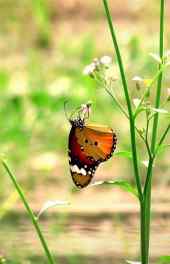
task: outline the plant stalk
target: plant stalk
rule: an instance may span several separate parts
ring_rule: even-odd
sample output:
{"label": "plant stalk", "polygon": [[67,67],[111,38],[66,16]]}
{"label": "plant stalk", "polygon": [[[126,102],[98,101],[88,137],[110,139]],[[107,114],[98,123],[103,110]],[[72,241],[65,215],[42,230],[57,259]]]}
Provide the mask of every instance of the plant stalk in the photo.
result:
{"label": "plant stalk", "polygon": [[141,263],[143,264],[147,263],[146,257],[147,255],[147,250],[146,246],[147,242],[146,244],[147,239],[146,228],[145,229],[146,225],[145,208],[145,204],[143,200],[141,203],[140,201],[140,225],[141,223],[140,229],[141,245]]}
{"label": "plant stalk", "polygon": [[[151,195],[152,179],[153,163],[154,159],[150,157],[148,167],[146,180],[144,190],[144,195],[145,213],[145,217],[146,219],[144,231],[147,235],[146,240],[146,262],[144,262],[144,264],[148,264],[149,262],[149,254],[150,234],[150,228],[151,208]],[[160,24],[159,45],[159,55],[163,64],[164,46],[164,22],[165,4],[165,0],[160,0]],[[156,113],[154,117],[152,133],[151,148],[151,152],[153,156],[155,156],[155,152],[157,137],[158,129],[159,113]],[[155,104],[155,108],[159,108],[160,107],[161,95],[162,84],[163,76],[163,72],[160,72],[158,79],[157,87]],[[161,69],[162,65],[161,63],[159,66],[159,70]]]}
{"label": "plant stalk", "polygon": [[131,144],[132,148],[133,160],[134,173],[137,187],[138,191],[139,198],[142,202],[143,196],[142,191],[142,187],[139,173],[138,160],[137,156],[136,143],[135,123],[133,115],[133,113],[130,98],[128,90],[127,82],[126,80],[124,68],[120,52],[118,44],[116,37],[115,30],[114,31],[111,15],[109,9],[107,0],[103,0],[104,7],[108,23],[112,39],[117,58],[123,87],[126,101],[129,115],[130,128]]}
{"label": "plant stalk", "polygon": [[12,172],[10,170],[6,162],[4,161],[2,161],[2,164],[9,176],[14,185],[16,190],[18,193],[23,203],[34,226],[41,243],[48,260],[48,263],[51,264],[55,264],[55,262],[48,248],[47,242],[46,241],[43,235],[36,217],[34,214],[27,201],[23,191],[22,190],[22,189],[17,182],[16,178]]}

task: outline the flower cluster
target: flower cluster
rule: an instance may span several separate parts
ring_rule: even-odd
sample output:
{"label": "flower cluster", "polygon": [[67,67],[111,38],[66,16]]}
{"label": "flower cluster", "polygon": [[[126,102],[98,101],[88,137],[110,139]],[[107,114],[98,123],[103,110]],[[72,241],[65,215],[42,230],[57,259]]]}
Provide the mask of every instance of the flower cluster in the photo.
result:
{"label": "flower cluster", "polygon": [[106,56],[106,55],[102,57],[98,59],[99,58],[95,58],[92,63],[88,65],[84,68],[83,73],[84,75],[88,75],[92,77],[93,77],[95,73],[99,71],[104,68],[109,68],[111,66],[112,62],[112,58],[110,56]]}

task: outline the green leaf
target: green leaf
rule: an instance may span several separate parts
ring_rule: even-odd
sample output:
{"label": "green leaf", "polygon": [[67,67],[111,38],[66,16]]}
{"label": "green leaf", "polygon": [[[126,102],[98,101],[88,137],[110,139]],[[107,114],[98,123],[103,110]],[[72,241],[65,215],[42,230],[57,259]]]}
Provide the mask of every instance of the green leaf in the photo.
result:
{"label": "green leaf", "polygon": [[38,219],[45,211],[46,211],[50,208],[62,206],[66,206],[69,205],[69,202],[65,201],[58,200],[50,201],[52,200],[45,202],[39,212],[37,216]]}
{"label": "green leaf", "polygon": [[116,156],[121,157],[125,157],[131,159],[132,159],[132,153],[129,151],[121,151],[117,152],[113,155]]}
{"label": "green leaf", "polygon": [[138,194],[137,189],[128,182],[123,180],[109,180],[107,181],[97,181],[89,186],[92,186],[90,187],[101,185],[109,185],[114,187],[118,187],[127,192],[132,194],[136,197],[138,198]]}
{"label": "green leaf", "polygon": [[161,256],[158,262],[158,264],[169,264],[170,262],[170,256]]}

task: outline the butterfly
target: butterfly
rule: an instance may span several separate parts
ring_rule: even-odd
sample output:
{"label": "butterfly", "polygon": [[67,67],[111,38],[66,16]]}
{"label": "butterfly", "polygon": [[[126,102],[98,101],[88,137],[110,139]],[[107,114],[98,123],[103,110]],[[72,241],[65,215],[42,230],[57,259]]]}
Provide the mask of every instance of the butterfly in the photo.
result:
{"label": "butterfly", "polygon": [[68,150],[70,171],[73,181],[77,187],[82,188],[86,187],[91,181],[99,164],[108,160],[112,155],[116,147],[117,140],[116,135],[111,128],[106,126],[91,124],[87,124],[87,119],[89,118],[89,114],[91,106],[90,102],[89,104],[84,104],[76,111],[76,115],[73,119],[73,113],[69,119],[71,125],[71,129],[69,135]]}

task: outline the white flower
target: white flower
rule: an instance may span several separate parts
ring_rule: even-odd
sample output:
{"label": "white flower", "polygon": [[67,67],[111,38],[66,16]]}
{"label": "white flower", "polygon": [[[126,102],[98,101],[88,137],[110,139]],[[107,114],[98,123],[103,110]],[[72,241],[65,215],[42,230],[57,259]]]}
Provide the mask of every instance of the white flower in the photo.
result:
{"label": "white flower", "polygon": [[85,75],[89,75],[93,74],[96,69],[96,64],[94,63],[92,63],[88,65],[84,68],[83,73]]}
{"label": "white flower", "polygon": [[106,56],[106,55],[100,58],[100,63],[104,65],[108,65],[112,63],[112,58],[110,56]]}
{"label": "white flower", "polygon": [[139,76],[134,76],[132,80],[136,82],[143,82],[143,79]]}
{"label": "white flower", "polygon": [[135,98],[134,97],[133,102],[136,108],[138,108],[138,107],[141,103],[141,99],[137,98]]}

